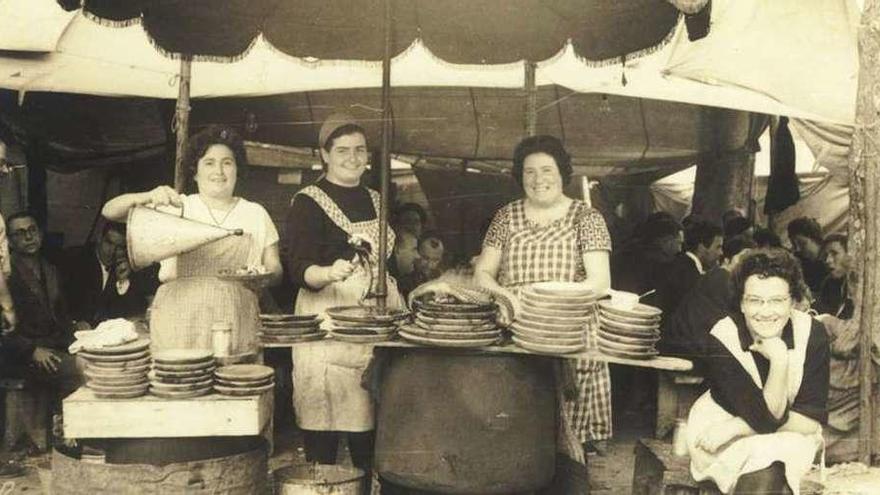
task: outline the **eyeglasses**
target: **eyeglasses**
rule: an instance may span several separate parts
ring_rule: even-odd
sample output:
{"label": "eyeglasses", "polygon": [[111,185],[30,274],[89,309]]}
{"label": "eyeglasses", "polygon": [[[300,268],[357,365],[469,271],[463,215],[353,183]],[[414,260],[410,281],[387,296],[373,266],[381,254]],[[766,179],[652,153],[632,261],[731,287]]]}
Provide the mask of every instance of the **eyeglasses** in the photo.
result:
{"label": "eyeglasses", "polygon": [[25,229],[18,229],[11,231],[11,235],[17,237],[36,236],[39,232],[38,227],[32,225]]}
{"label": "eyeglasses", "polygon": [[745,295],[742,300],[742,303],[747,306],[754,308],[759,308],[764,306],[765,304],[771,307],[777,308],[787,304],[791,300],[791,296],[781,296],[769,298],[763,298]]}

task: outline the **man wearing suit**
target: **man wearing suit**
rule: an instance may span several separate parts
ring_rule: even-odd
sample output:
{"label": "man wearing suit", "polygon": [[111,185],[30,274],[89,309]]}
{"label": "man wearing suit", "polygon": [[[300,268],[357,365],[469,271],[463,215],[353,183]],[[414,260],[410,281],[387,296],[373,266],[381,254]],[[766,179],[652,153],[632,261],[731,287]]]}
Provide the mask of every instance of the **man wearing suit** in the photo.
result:
{"label": "man wearing suit", "polygon": [[11,216],[8,221],[11,253],[11,273],[7,283],[16,309],[16,323],[13,331],[4,335],[6,347],[14,353],[9,363],[4,363],[3,375],[25,378],[32,383],[52,388],[61,397],[75,390],[82,381],[74,358],[66,351],[73,339],[72,324],[61,288],[57,268],[41,254],[43,235],[35,219],[30,213],[22,212]]}
{"label": "man wearing suit", "polygon": [[662,284],[658,289],[660,305],[665,317],[671,316],[677,308],[684,295],[688,293],[703,273],[715,267],[722,253],[722,232],[719,226],[701,220],[697,220],[686,227],[684,234],[684,252],[677,255],[663,271]]}
{"label": "man wearing suit", "polygon": [[125,225],[108,221],[103,227],[99,241],[73,250],[66,258],[65,277],[65,291],[70,305],[72,317],[79,322],[78,327],[85,327],[84,323],[93,328],[103,320],[143,315],[148,305],[148,298],[155,290],[157,283],[154,270],[145,270],[136,274],[132,272],[127,258]]}

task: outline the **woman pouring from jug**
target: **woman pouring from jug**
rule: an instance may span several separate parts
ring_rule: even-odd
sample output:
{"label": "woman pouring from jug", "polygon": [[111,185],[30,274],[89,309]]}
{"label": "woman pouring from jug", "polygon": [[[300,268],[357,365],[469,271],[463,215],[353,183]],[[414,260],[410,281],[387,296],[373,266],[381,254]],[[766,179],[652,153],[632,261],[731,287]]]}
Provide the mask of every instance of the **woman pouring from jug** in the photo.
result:
{"label": "woman pouring from jug", "polygon": [[[259,307],[257,289],[279,282],[282,271],[278,248],[278,233],[266,210],[260,205],[234,195],[237,181],[247,167],[244,145],[239,135],[230,128],[212,126],[192,138],[185,160],[190,177],[189,190],[194,184],[197,194],[178,194],[173,188],[163,185],[148,191],[123,194],[107,202],[102,209],[103,216],[112,221],[126,221],[129,211],[139,205],[153,206],[189,219],[231,230],[242,229],[244,236],[230,236],[204,245],[192,251],[161,261],[159,278],[162,283],[151,306],[150,325],[153,350],[177,348],[212,349],[211,328],[214,323],[229,323],[232,328],[230,356],[256,356]],[[216,277],[222,272],[235,272],[243,267],[261,275],[245,283]]]}
{"label": "woman pouring from jug", "polygon": [[[296,314],[322,314],[327,325],[326,310],[331,307],[370,304],[370,292],[374,289],[378,263],[380,202],[378,193],[361,185],[361,178],[367,166],[368,154],[365,130],[349,115],[336,112],[326,119],[319,132],[319,145],[325,173],[316,181],[296,193],[291,202],[286,228],[289,241],[287,248],[289,276],[298,289],[295,306]],[[370,393],[361,386],[361,378],[372,358],[372,347],[335,341],[322,341],[297,345],[292,349],[294,404],[298,426],[304,431],[306,457],[311,462],[334,465],[339,434],[347,432],[353,463],[357,467],[369,469],[373,447],[374,413]],[[403,308],[403,303],[394,280],[388,276],[387,308]],[[387,253],[393,253],[395,235],[389,228],[387,236]]]}

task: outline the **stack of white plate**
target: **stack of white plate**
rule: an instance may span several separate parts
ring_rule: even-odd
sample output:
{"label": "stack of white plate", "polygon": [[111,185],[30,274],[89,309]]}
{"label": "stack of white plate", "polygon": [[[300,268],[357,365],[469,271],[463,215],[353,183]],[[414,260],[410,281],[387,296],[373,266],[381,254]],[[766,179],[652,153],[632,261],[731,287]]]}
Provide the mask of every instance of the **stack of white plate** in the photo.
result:
{"label": "stack of white plate", "polygon": [[215,367],[213,353],[207,350],[187,349],[168,349],[153,353],[153,370],[150,374],[150,394],[160,397],[171,399],[182,399],[202,396],[211,392],[213,383],[213,374]]}
{"label": "stack of white plate", "polygon": [[550,354],[564,354],[583,351],[586,347],[588,326],[594,317],[595,304],[600,296],[584,284],[571,282],[543,282],[524,288],[520,295],[521,309],[511,327],[515,344],[529,351]]}
{"label": "stack of white plate", "polygon": [[326,332],[320,329],[320,325],[323,320],[316,315],[272,314],[261,314],[260,340],[264,343],[275,344],[286,344],[318,340],[326,336]]}
{"label": "stack of white plate", "polygon": [[599,328],[597,338],[597,343],[600,351],[611,356],[632,359],[649,359],[657,355],[656,344],[660,337],[659,327],[662,311],[658,308],[643,304],[638,304],[632,307],[624,307],[616,306],[609,301],[602,301],[599,305]]}
{"label": "stack of white plate", "polygon": [[259,395],[274,388],[274,372],[273,368],[261,365],[251,364],[237,364],[218,368],[214,373],[215,379],[214,390],[224,395],[239,396]]}
{"label": "stack of white plate", "polygon": [[128,343],[114,346],[85,348],[77,354],[87,360],[87,365],[84,373],[87,380],[87,385],[97,398],[117,399],[138,397],[146,394],[148,389],[148,382],[147,375],[150,365],[149,339],[139,339]]}
{"label": "stack of white plate", "polygon": [[396,334],[400,320],[406,317],[407,313],[401,310],[391,309],[380,310],[373,307],[351,306],[328,308],[327,313],[331,320],[331,334],[334,339],[346,342],[366,344],[391,340]]}
{"label": "stack of white plate", "polygon": [[399,333],[405,339],[414,343],[431,346],[464,348],[489,346],[497,342],[501,335],[501,329],[496,325],[497,307],[494,303],[476,303],[453,300],[438,300],[427,297],[413,301],[414,323],[402,326]]}

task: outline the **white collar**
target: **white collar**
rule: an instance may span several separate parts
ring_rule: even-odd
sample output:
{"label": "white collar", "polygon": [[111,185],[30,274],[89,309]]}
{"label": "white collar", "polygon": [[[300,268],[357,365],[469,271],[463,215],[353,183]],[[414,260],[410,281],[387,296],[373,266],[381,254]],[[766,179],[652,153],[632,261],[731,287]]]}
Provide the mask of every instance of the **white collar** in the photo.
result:
{"label": "white collar", "polygon": [[685,255],[692,259],[698,271],[701,275],[704,274],[704,270],[702,264],[700,260],[696,255],[689,251],[685,251]]}

